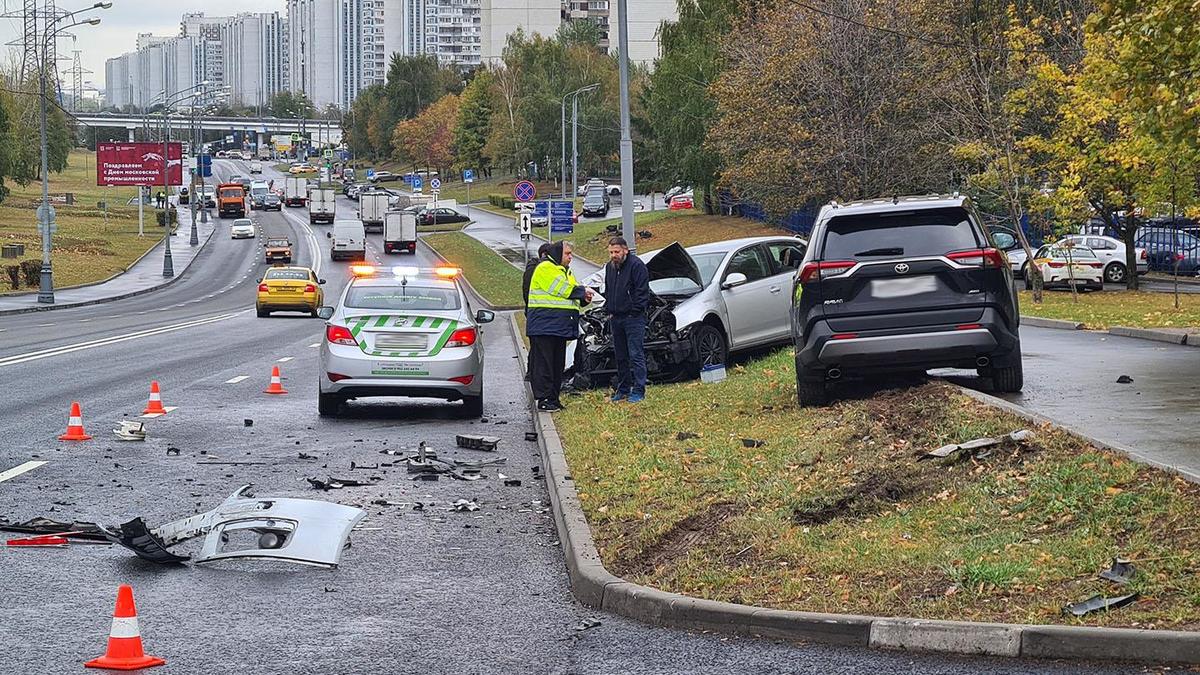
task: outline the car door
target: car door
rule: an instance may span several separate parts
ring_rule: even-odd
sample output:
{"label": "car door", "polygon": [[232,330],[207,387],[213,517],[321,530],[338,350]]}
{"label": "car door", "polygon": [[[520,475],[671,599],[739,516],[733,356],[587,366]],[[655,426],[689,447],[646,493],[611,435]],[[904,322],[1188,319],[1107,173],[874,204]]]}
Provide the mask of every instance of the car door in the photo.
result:
{"label": "car door", "polygon": [[[721,276],[721,295],[726,311],[730,336],[730,349],[737,349],[767,341],[776,303],[776,295],[782,295],[780,284],[772,275],[772,269],[765,250],[759,243],[736,250],[731,256]],[[740,272],[746,276],[746,282],[727,288],[727,280],[730,275]],[[779,294],[772,291],[772,287],[780,289]]]}
{"label": "car door", "polygon": [[789,313],[796,270],[801,266],[807,247],[803,242],[783,240],[774,242],[766,242],[765,247],[772,269],[771,281],[775,282],[767,287],[771,296],[772,306],[771,313],[764,328],[764,338],[771,341],[783,341],[789,338],[791,334]]}
{"label": "car door", "polygon": [[1085,245],[1092,250],[1106,269],[1108,264],[1114,261],[1124,263],[1123,259],[1118,260],[1118,247],[1113,243],[1100,237],[1088,237],[1086,241]]}

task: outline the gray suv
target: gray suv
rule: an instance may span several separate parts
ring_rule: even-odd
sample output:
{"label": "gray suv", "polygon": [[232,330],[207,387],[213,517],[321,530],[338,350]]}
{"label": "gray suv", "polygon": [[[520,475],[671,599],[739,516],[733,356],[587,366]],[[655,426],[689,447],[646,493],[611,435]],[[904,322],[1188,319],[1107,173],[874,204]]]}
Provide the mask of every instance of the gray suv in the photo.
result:
{"label": "gray suv", "polygon": [[1010,234],[988,234],[968,198],[957,196],[922,196],[826,205],[819,214],[793,291],[791,319],[799,403],[803,405],[825,405],[830,385],[844,378],[862,378],[895,371],[922,371],[934,368],[970,368],[991,379],[997,392],[1018,392],[1023,386],[1018,307],[1012,270],[1002,250],[1012,245]]}

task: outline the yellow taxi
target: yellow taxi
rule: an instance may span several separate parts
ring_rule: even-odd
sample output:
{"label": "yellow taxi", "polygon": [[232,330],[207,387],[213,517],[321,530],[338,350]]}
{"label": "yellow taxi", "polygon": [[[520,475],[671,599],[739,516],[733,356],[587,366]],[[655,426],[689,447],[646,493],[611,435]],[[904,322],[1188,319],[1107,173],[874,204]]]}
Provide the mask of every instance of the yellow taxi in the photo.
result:
{"label": "yellow taxi", "polygon": [[318,278],[311,268],[296,266],[278,266],[268,269],[263,278],[259,280],[256,302],[257,317],[267,317],[274,311],[297,311],[306,312],[315,317],[324,300],[322,286],[326,280]]}

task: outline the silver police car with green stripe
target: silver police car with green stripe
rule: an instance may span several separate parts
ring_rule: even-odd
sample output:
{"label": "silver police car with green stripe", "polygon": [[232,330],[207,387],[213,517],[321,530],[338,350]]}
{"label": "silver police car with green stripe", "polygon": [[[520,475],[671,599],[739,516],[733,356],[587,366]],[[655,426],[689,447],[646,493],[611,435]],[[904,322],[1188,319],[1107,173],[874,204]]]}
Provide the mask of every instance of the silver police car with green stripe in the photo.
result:
{"label": "silver police car with green stripe", "polygon": [[494,320],[494,313],[487,310],[473,311],[458,281],[457,268],[420,269],[412,267],[378,268],[358,264],[351,268],[354,274],[335,307],[323,307],[319,314],[328,321],[320,352],[319,411],[322,416],[334,416],[346,400],[367,397],[430,397],[463,402],[463,413],[469,417],[482,415],[484,354],[478,325]]}

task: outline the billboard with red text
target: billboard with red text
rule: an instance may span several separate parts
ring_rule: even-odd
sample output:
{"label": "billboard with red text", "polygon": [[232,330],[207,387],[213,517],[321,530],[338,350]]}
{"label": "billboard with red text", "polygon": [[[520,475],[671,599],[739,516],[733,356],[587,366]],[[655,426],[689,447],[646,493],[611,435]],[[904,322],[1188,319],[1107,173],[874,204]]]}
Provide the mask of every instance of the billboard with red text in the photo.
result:
{"label": "billboard with red text", "polygon": [[[160,143],[125,143],[97,143],[97,186],[144,186],[163,185],[164,162],[167,164],[167,179],[170,185],[183,185],[183,144],[176,142],[164,144]],[[168,154],[164,159],[164,148]]]}

